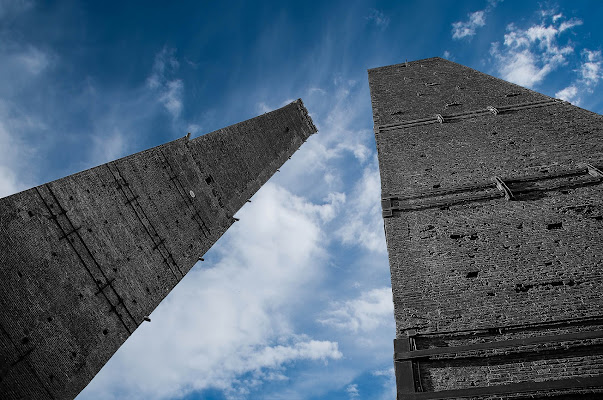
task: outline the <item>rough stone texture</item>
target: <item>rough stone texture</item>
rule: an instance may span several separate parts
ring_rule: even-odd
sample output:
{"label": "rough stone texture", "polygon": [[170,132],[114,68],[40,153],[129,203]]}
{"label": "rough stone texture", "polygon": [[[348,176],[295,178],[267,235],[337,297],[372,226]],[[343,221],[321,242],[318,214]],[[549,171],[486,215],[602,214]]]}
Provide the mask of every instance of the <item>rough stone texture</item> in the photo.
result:
{"label": "rough stone texture", "polygon": [[298,100],[280,109],[191,140],[187,137],[0,199],[0,399],[71,399],[79,393],[120,346],[234,221],[233,215],[316,130],[302,102]]}
{"label": "rough stone texture", "polygon": [[[417,349],[440,348],[534,337],[599,332],[601,337],[569,341],[558,340],[539,346],[519,346],[443,357],[431,356],[413,361],[415,388],[426,392],[588,377],[600,377],[597,387],[603,388],[603,253],[603,179],[590,174],[584,162],[603,169],[603,118],[599,115],[440,58],[435,58],[369,70],[369,78],[381,177],[386,237],[389,256],[398,340],[410,340]],[[596,392],[600,389],[534,391],[536,397]],[[517,198],[508,202],[492,178],[500,176]],[[401,391],[402,363],[397,362],[399,398]]]}

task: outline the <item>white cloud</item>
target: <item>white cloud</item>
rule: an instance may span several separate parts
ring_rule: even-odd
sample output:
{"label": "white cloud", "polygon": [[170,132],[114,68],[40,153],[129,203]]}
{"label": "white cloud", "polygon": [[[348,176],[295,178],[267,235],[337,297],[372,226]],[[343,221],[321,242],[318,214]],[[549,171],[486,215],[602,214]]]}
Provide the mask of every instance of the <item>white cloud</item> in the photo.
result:
{"label": "white cloud", "polygon": [[4,197],[16,193],[20,188],[15,174],[11,166],[15,164],[15,155],[17,151],[17,145],[13,138],[9,133],[4,123],[0,119],[0,197]]}
{"label": "white cloud", "polygon": [[382,30],[385,30],[388,26],[390,22],[390,18],[386,16],[383,12],[380,11],[375,9],[371,9],[368,16],[366,18],[368,21],[372,22],[378,27]]}
{"label": "white cloud", "polygon": [[[35,173],[36,167],[31,164],[36,151],[36,145],[27,142],[30,131],[43,131],[46,127],[36,119],[35,115],[26,114],[16,108],[14,104],[0,99],[0,197],[4,197],[25,189],[29,186],[28,183],[31,179],[28,175]],[[11,84],[8,80],[6,85]]]}
{"label": "white cloud", "polygon": [[386,378],[383,383],[383,390],[382,394],[379,398],[379,400],[388,400],[395,399],[397,395],[396,383],[395,376],[395,372],[394,368],[390,368],[386,369],[373,371],[373,376]]}
{"label": "white cloud", "polygon": [[20,66],[26,70],[31,74],[36,75],[40,74],[49,64],[49,56],[44,52],[32,46],[28,46],[27,48],[21,52],[14,55],[14,59],[18,64]]}
{"label": "white cloud", "polygon": [[182,108],[182,102],[183,84],[181,80],[177,79],[166,82],[165,87],[160,97],[160,100],[173,117],[176,118],[180,115]]}
{"label": "white cloud", "polygon": [[[562,32],[573,27],[578,26],[583,24],[582,20],[576,19],[570,19],[572,20],[562,22],[560,26],[559,27],[559,31]],[[553,17],[553,21],[555,22],[556,21],[555,17]]]}
{"label": "white cloud", "polygon": [[463,22],[463,21],[454,22],[452,25],[452,39],[461,39],[467,37],[471,37],[475,35],[476,29],[480,27],[485,26],[485,11],[481,10],[468,14],[468,20]]}
{"label": "white cloud", "polygon": [[318,206],[314,205],[310,206],[318,209],[318,214],[321,218],[323,222],[328,222],[332,220],[339,212],[340,207],[346,202],[346,197],[345,193],[332,192],[327,195],[325,204]]}
{"label": "white cloud", "polygon": [[261,102],[257,104],[257,109],[259,113],[263,114],[274,110],[274,108],[269,106],[264,102]]}
{"label": "white cloud", "polygon": [[374,331],[381,326],[389,324],[393,318],[393,307],[392,292],[391,288],[381,288],[362,293],[359,298],[342,302],[334,302],[330,307],[318,321],[322,324],[334,327],[355,333],[369,333]]}
{"label": "white cloud", "polygon": [[280,102],[281,103],[277,106],[268,105],[267,103],[263,102],[261,102],[257,103],[256,107],[257,111],[261,114],[269,112],[285,106],[291,103],[297,99],[290,98]]}
{"label": "white cloud", "polygon": [[556,92],[555,97],[568,101],[573,104],[578,105],[580,104],[582,99],[580,94],[590,94],[594,93],[594,88],[603,78],[603,58],[600,51],[593,51],[586,49],[581,52],[582,57],[582,61],[578,69],[575,71],[578,75],[571,84],[563,89]]}
{"label": "white cloud", "polygon": [[356,384],[351,384],[346,387],[346,392],[349,394],[350,398],[350,399],[354,399],[358,398],[360,394],[359,395],[358,385]]}
{"label": "white cloud", "polygon": [[486,22],[486,15],[494,10],[494,9],[501,0],[489,0],[486,9],[480,10],[467,14],[468,19],[465,21],[457,21],[452,24],[452,38],[456,40],[473,37],[475,35],[478,28],[485,26]]}
{"label": "white cloud", "polygon": [[182,100],[184,85],[182,80],[171,78],[175,73],[179,67],[179,63],[175,57],[175,49],[163,48],[155,57],[152,71],[147,80],[147,87],[158,92],[158,100],[172,116],[175,119],[179,117],[183,107]]}
{"label": "white cloud", "polygon": [[344,224],[336,231],[336,235],[343,243],[353,245],[359,245],[368,250],[374,252],[384,253],[386,250],[380,201],[381,193],[379,172],[376,158],[375,156],[372,163],[365,168],[362,177],[356,184],[351,195],[348,197]]}
{"label": "white cloud", "polygon": [[93,164],[101,164],[118,159],[119,158],[126,155],[127,147],[127,142],[121,132],[117,129],[111,134],[99,134],[92,137],[94,149],[91,153],[93,158],[89,161]]}
{"label": "white cloud", "polygon": [[584,50],[583,57],[585,60],[580,67],[580,71],[581,77],[584,83],[588,86],[593,86],[597,84],[603,77],[603,59],[600,51],[596,51]]}
{"label": "white cloud", "polygon": [[[232,398],[245,397],[244,393],[270,379],[288,379],[281,373],[289,364],[298,360],[321,361],[336,360],[342,357],[337,342],[313,339],[293,331],[290,320],[303,304],[309,286],[320,276],[324,262],[324,236],[319,224],[330,217],[332,204],[319,205],[312,204],[269,182],[254,196],[253,200],[236,215],[241,219],[227,233],[213,252],[220,257],[214,268],[206,269],[204,264],[197,265],[151,315],[152,323],[143,325],[103,369],[81,395],[81,399],[131,398],[136,399],[158,399],[170,396],[181,396],[193,390],[216,388],[223,390]],[[118,387],[117,391],[108,394],[109,387]],[[338,195],[333,195],[332,203],[337,203]],[[253,379],[242,378],[252,373]]]}
{"label": "white cloud", "polygon": [[573,85],[571,85],[557,92],[556,91],[555,97],[569,102],[574,104],[577,105],[579,104],[578,91],[577,87]]}
{"label": "white cloud", "polygon": [[277,345],[273,347],[267,346],[253,354],[253,357],[244,368],[248,370],[257,370],[263,368],[276,368],[287,362],[294,360],[302,360],[302,359],[327,361],[329,359],[340,359],[343,355],[338,349],[338,344],[333,342],[311,340],[298,343],[289,346]]}
{"label": "white cloud", "polygon": [[327,92],[323,89],[317,87],[313,87],[309,89],[308,90],[308,94],[311,95],[317,93],[321,95],[325,95],[326,93]]}
{"label": "white cloud", "polygon": [[[530,27],[527,31],[523,32],[519,31],[519,35],[525,35],[525,36],[529,42],[538,42],[540,46],[546,48],[547,51],[552,47],[559,30],[551,26],[544,26],[540,25]],[[505,35],[505,44],[507,44],[507,39],[506,41],[508,35]],[[517,31],[511,33],[517,34]]]}
{"label": "white cloud", "polygon": [[524,50],[520,52],[514,52],[506,56],[504,63],[500,63],[499,70],[505,80],[527,87],[532,87],[541,81],[554,69],[554,65],[550,63],[541,64],[535,54],[528,50]]}
{"label": "white cloud", "polygon": [[195,135],[201,132],[202,129],[200,125],[196,124],[189,124],[186,129],[187,133],[191,133],[191,135]]}
{"label": "white cloud", "polygon": [[23,185],[19,184],[16,177],[15,173],[9,168],[0,164],[0,198],[8,196],[18,192],[23,189]]}
{"label": "white cloud", "polygon": [[313,87],[311,92],[322,94],[314,97],[314,107],[309,111],[320,133],[311,137],[281,169],[281,173],[277,177],[277,181],[309,196],[322,199],[325,191],[330,192],[341,192],[347,184],[344,179],[344,171],[354,163],[364,164],[371,160],[372,148],[375,144],[370,142],[373,134],[372,130],[366,129],[363,121],[370,120],[370,114],[362,116],[361,111],[367,111],[362,95],[364,87],[349,79],[344,79],[336,75],[333,80],[335,87],[329,90]]}
{"label": "white cloud", "polygon": [[387,377],[394,375],[394,369],[392,368],[389,369],[381,370],[372,371],[374,372],[372,374],[375,376],[389,376]]}
{"label": "white cloud", "polygon": [[[582,20],[574,19],[563,22],[562,15],[556,14],[549,23],[544,20],[525,29],[521,29],[514,24],[508,24],[502,48],[498,42],[492,43],[490,53],[495,59],[497,68],[503,79],[528,87],[533,87],[544,80],[546,76],[561,65],[567,63],[567,56],[574,52],[574,47],[569,42],[564,45],[558,44],[562,33],[567,31],[574,27],[582,24]],[[550,13],[541,13],[544,19],[551,17]]]}

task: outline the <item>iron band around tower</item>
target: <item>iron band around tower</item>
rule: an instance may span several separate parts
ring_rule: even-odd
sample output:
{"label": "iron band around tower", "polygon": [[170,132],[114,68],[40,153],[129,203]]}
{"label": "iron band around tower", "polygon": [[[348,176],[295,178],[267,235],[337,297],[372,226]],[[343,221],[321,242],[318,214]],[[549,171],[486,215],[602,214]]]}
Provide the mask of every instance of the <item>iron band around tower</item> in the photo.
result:
{"label": "iron band around tower", "polygon": [[[603,385],[603,377],[599,376],[560,379],[555,381],[533,382],[524,382],[438,391],[424,391],[420,370],[420,363],[444,363],[462,360],[479,365],[487,363],[485,360],[503,357],[519,358],[529,356],[540,357],[556,355],[569,350],[596,351],[601,348],[603,341],[603,331],[595,328],[603,322],[602,318],[584,318],[570,321],[561,321],[523,326],[512,326],[484,329],[475,331],[437,332],[430,334],[419,334],[413,330],[406,331],[406,338],[394,339],[394,361],[396,365],[396,373],[399,384],[399,394],[403,395],[402,399],[419,400],[433,400],[457,398],[472,398],[486,396],[506,396],[522,393],[532,393],[531,398],[542,398],[537,393],[550,390],[565,391],[586,390]],[[579,327],[590,327],[595,329],[562,334],[520,337],[512,339],[498,339],[499,336],[512,335],[536,328],[553,329],[561,327]],[[472,337],[482,339],[476,343],[444,347],[425,347],[425,343],[436,341],[441,337],[454,338]]]}
{"label": "iron band around tower", "polygon": [[521,196],[536,192],[545,192],[557,190],[563,190],[592,185],[597,185],[603,183],[603,172],[598,168],[590,164],[584,164],[578,168],[543,174],[504,178],[498,177],[493,177],[491,182],[487,182],[470,185],[452,187],[448,189],[431,190],[426,192],[402,196],[387,196],[382,198],[383,218],[393,217],[401,213],[436,208],[445,208],[455,205],[504,198],[508,201],[515,200],[521,200]]}
{"label": "iron band around tower", "polygon": [[382,132],[424,125],[440,123],[454,122],[465,119],[488,115],[497,115],[520,110],[553,105],[566,104],[566,101],[555,99],[537,101],[522,103],[498,107],[488,106],[486,108],[459,113],[445,115],[439,114],[430,117],[377,126],[375,128],[375,133],[378,134]]}

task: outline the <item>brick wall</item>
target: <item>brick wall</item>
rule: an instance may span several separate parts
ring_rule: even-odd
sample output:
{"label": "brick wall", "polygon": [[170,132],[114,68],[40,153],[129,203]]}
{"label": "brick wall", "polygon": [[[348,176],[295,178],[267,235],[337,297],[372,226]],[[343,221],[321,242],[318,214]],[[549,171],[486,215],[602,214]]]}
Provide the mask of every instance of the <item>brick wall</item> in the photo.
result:
{"label": "brick wall", "polygon": [[[405,340],[410,333],[415,344],[432,342],[444,347],[455,346],[446,338],[470,331],[469,338],[484,329],[486,343],[505,340],[501,332],[514,328],[517,335],[556,334],[545,326],[556,321],[571,321],[565,333],[578,333],[585,326],[599,333],[602,326],[590,320],[603,317],[603,274],[601,249],[603,242],[603,184],[584,164],[603,167],[603,117],[439,58],[370,70],[369,74],[384,203],[386,237],[390,262],[398,339]],[[486,352],[437,360],[432,357],[417,361],[423,391],[436,391],[570,378],[578,376],[602,376],[603,350],[599,339],[588,339],[573,347],[562,341],[554,342],[546,354],[537,349],[524,348],[517,355],[507,349],[500,354]],[[506,201],[493,177],[500,177],[516,195],[515,201]]]}

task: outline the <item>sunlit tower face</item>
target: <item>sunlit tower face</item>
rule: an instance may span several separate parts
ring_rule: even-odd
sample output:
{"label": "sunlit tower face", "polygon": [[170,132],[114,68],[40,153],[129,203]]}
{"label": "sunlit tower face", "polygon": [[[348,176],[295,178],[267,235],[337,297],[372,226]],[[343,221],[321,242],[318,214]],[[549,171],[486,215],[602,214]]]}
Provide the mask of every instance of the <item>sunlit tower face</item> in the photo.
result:
{"label": "sunlit tower face", "polygon": [[465,396],[572,395],[602,392],[603,386],[600,366],[603,361],[603,351],[598,344],[603,338],[602,257],[603,179],[603,119],[599,115],[438,57],[368,70],[382,187],[382,203],[391,273],[396,323],[395,359],[398,398],[453,398]]}

